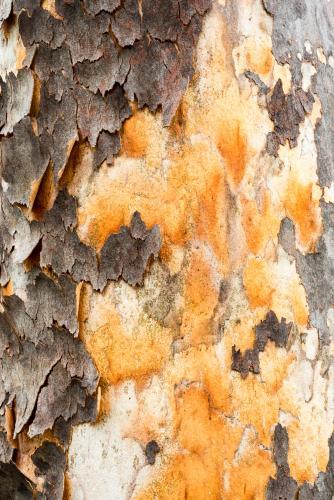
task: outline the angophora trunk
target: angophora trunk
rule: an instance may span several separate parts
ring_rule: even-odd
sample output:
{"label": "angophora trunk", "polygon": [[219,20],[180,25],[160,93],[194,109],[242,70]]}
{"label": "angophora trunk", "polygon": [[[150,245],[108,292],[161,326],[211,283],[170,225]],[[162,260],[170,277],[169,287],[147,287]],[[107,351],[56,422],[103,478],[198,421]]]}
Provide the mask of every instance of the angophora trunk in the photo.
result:
{"label": "angophora trunk", "polygon": [[147,499],[331,499],[334,494],[334,284],[334,4],[325,0],[24,0],[0,0],[0,73],[1,227],[0,396],[0,498]]}

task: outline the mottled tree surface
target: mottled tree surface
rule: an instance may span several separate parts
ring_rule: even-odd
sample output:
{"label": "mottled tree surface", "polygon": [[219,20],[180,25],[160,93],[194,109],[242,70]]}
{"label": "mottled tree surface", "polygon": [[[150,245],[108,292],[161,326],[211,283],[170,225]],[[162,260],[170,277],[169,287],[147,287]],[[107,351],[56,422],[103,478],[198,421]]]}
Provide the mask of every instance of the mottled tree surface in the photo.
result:
{"label": "mottled tree surface", "polygon": [[334,2],[325,0],[0,0],[0,159],[1,165],[0,258],[0,499],[192,499],[305,499],[331,500],[334,496]]}

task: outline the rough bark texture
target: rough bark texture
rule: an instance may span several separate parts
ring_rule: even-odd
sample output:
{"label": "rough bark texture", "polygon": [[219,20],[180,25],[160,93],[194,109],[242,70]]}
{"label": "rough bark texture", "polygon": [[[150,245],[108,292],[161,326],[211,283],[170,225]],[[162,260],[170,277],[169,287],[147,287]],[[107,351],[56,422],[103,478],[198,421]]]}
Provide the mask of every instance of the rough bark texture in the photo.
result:
{"label": "rough bark texture", "polygon": [[0,150],[1,172],[0,259],[0,499],[193,499],[332,499],[334,495],[334,91],[334,6],[326,0],[76,0],[1,0],[0,5]]}

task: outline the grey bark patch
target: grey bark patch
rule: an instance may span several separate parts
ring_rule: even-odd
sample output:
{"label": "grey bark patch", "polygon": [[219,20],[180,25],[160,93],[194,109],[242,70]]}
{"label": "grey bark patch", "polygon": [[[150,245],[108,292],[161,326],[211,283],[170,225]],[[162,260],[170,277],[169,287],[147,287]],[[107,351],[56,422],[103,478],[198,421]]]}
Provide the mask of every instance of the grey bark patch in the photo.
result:
{"label": "grey bark patch", "polygon": [[65,327],[73,334],[78,333],[78,325],[76,315],[76,285],[68,276],[64,275],[60,276],[57,283],[52,280],[45,275],[41,273],[35,280],[34,284],[27,286],[27,298],[25,305],[27,314],[33,319],[35,328],[40,332],[46,327],[50,327],[54,324]]}
{"label": "grey bark patch", "polygon": [[[83,394],[87,396],[93,394],[97,386],[98,378],[96,370],[93,364],[80,341],[72,337],[68,331],[56,328],[40,330],[37,344],[23,338],[20,330],[16,331],[10,330],[11,338],[6,337],[4,331],[0,330],[3,344],[7,344],[7,348],[3,351],[0,362],[1,374],[0,409],[15,400],[16,419],[15,423],[14,436],[18,434],[31,417],[35,408],[32,424],[29,429],[29,435],[36,435],[43,428],[51,428],[55,420],[64,412],[64,417],[67,418],[68,412],[67,404],[69,396],[66,394],[67,384],[57,387],[58,405],[57,411],[55,411],[52,399],[47,398],[47,391],[49,376],[57,362],[80,387],[80,391],[71,391],[71,403],[74,407],[81,404],[84,399]],[[44,403],[41,407],[40,400]],[[44,392],[42,386],[46,387]]]}
{"label": "grey bark patch", "polygon": [[[333,35],[334,13],[334,6],[333,2],[305,0],[296,0],[288,3],[281,1],[265,0],[264,5],[273,18],[273,52],[277,61],[281,63],[289,63],[292,71],[292,82],[295,88],[302,82],[301,67],[302,61],[309,61],[316,67],[317,73],[313,76],[311,89],[313,93],[318,95],[322,108],[322,116],[316,125],[315,136],[317,151],[317,172],[321,185],[329,186],[334,179],[333,170],[333,146],[334,134],[333,123],[334,115],[333,70],[330,65],[321,64],[317,58],[316,49],[321,47],[327,58],[332,54],[334,39]],[[295,249],[295,237],[288,222],[281,225],[281,242],[287,252],[295,258],[297,270],[306,291],[308,304],[310,309],[310,319],[311,325],[319,330],[321,346],[328,345],[330,338],[330,334],[327,323],[328,309],[332,307],[334,294],[333,281],[334,266],[333,259],[333,237],[332,233],[333,215],[333,205],[322,203],[323,235],[320,239],[315,253],[304,255]],[[310,46],[304,47],[307,40]]]}
{"label": "grey bark patch", "polygon": [[66,420],[62,417],[59,417],[54,424],[53,429],[54,434],[59,440],[63,446],[67,447],[70,443],[71,431],[72,426],[84,423],[93,422],[97,419],[98,414],[97,403],[97,398],[94,394],[93,396],[87,395],[85,402],[85,406],[78,406],[77,412],[70,419]]}
{"label": "grey bark patch", "polygon": [[[332,53],[334,42],[333,28],[334,22],[334,7],[332,2],[307,0],[294,0],[287,2],[284,0],[263,0],[264,6],[274,20],[272,37],[273,53],[277,61],[282,64],[286,63],[290,64],[295,82],[301,84],[301,76],[299,54],[303,59],[311,61],[317,65],[316,49],[322,47],[327,57]],[[312,50],[311,54],[308,53],[305,47],[306,40],[310,42]]]}
{"label": "grey bark patch", "polygon": [[[96,289],[103,289],[109,280],[123,279],[132,286],[142,284],[145,272],[151,259],[157,257],[161,246],[159,226],[148,229],[138,213],[134,214],[129,227],[122,227],[118,233],[110,235],[99,253],[79,240],[77,233],[76,202],[66,191],[60,191],[50,211],[40,204],[41,194],[52,171],[56,190],[68,160],[73,143],[88,140],[93,150],[93,168],[97,168],[105,161],[110,165],[120,149],[120,130],[124,121],[131,115],[129,99],[137,99],[139,107],[148,106],[151,111],[162,108],[164,124],[170,123],[193,72],[194,55],[204,16],[210,5],[209,0],[186,0],[157,3],[146,1],[141,5],[131,0],[55,0],[55,9],[63,19],[57,19],[42,7],[40,0],[13,0],[13,11],[18,20],[20,35],[26,51],[25,69],[1,83],[0,112],[1,135],[12,134],[1,138],[1,166],[2,184],[0,222],[1,285],[11,282],[15,295],[3,298],[0,317],[0,420],[2,425],[5,407],[12,404],[15,411],[14,438],[27,425],[30,437],[51,428],[68,447],[71,426],[96,419],[97,413],[96,391],[98,374],[82,343],[77,339],[78,325],[76,314],[76,285],[85,280]],[[42,498],[60,498],[63,473],[62,451],[53,444],[43,444],[34,455],[38,474],[45,478]],[[169,310],[166,297],[160,297],[153,313],[163,323]],[[24,487],[16,477],[15,467],[10,470],[14,487],[11,497],[19,499]],[[7,460],[12,455],[3,434],[2,458]],[[151,463],[158,450],[153,443],[146,448]],[[30,498],[33,490],[31,486],[21,498]],[[24,216],[28,214],[40,218],[31,222]],[[1,16],[7,15],[7,3],[2,6]],[[27,211],[14,205],[24,205],[33,210]],[[32,76],[37,84],[34,90]]]}
{"label": "grey bark patch", "polygon": [[329,186],[334,179],[333,169],[334,159],[334,94],[333,80],[334,78],[334,69],[329,65],[321,65],[318,69],[312,80],[312,86],[313,92],[320,98],[322,109],[322,115],[316,126],[315,133],[315,137],[317,149],[317,172],[321,186]]}
{"label": "grey bark patch", "polygon": [[[66,273],[76,282],[85,281],[90,282],[95,289],[103,289],[109,280],[117,280],[121,277],[132,286],[142,283],[143,277],[150,258],[157,257],[161,246],[161,240],[159,228],[155,226],[149,231],[137,211],[131,219],[130,228],[123,226],[119,233],[109,235],[98,257],[94,250],[80,241],[75,230],[77,222],[76,215],[75,200],[65,192],[60,192],[53,208],[47,214],[42,228],[40,264],[44,268],[48,268],[59,277],[59,283],[50,285],[50,290],[45,292],[45,299],[52,290],[60,290],[55,300],[50,297],[52,304],[59,302],[60,308],[58,316],[44,316],[48,313],[42,308],[38,309],[39,317],[44,319],[44,324],[49,327],[54,320],[59,324],[67,327],[71,332],[75,333],[77,328],[75,318],[75,291],[74,284],[67,278]],[[61,296],[71,298],[71,302],[66,304],[62,301]],[[38,277],[35,285],[28,286],[29,291],[37,285],[39,279],[48,279],[44,277]],[[56,315],[59,306],[53,304],[51,308]],[[73,289],[67,288],[64,295],[61,290],[64,285]],[[37,310],[38,299],[33,307]],[[59,316],[61,310],[64,310],[63,316]],[[65,318],[69,319],[65,323]]]}
{"label": "grey bark patch", "polygon": [[77,413],[79,407],[84,407],[88,393],[85,384],[89,385],[89,390],[95,389],[95,386],[91,384],[89,380],[78,380],[80,373],[87,373],[87,367],[79,365],[83,362],[84,358],[77,358],[77,365],[69,371],[65,364],[64,367],[61,360],[53,367],[48,377],[45,385],[41,390],[37,400],[36,415],[32,423],[29,428],[29,436],[34,436],[42,433],[48,429],[52,429],[55,421],[61,416],[66,422]]}
{"label": "grey bark patch", "polygon": [[13,263],[22,263],[31,253],[38,243],[40,236],[40,228],[37,222],[34,221],[30,223],[28,221],[24,216],[19,208],[10,204],[5,196],[3,195],[0,197],[1,201],[0,226],[2,230],[2,234],[6,241],[5,248],[10,255]]}
{"label": "grey bark patch", "polygon": [[323,234],[318,243],[316,252],[303,255],[300,251],[296,249],[294,225],[289,219],[284,219],[281,224],[279,235],[279,241],[285,251],[295,258],[297,271],[302,280],[306,293],[308,306],[310,311],[310,322],[313,327],[318,329],[321,346],[327,345],[330,340],[330,334],[327,322],[327,315],[334,302],[334,289],[333,285],[334,273],[334,233],[333,229],[334,219],[334,205],[330,204],[322,203],[323,225]]}
{"label": "grey bark patch", "polygon": [[270,478],[267,485],[266,496],[266,500],[293,500],[297,498],[300,500],[332,500],[334,493],[334,432],[328,441],[329,451],[329,460],[325,472],[320,472],[313,485],[307,482],[299,484],[291,477],[288,462],[288,454],[289,442],[287,430],[278,423],[275,428],[273,443],[273,455],[277,470],[276,474],[276,478]]}
{"label": "grey bark patch", "polygon": [[13,5],[14,11],[15,13],[19,13],[22,9],[26,10],[31,17],[32,14],[34,9],[38,8],[40,5],[40,0],[13,0]]}
{"label": "grey bark patch", "polygon": [[240,372],[242,378],[246,378],[249,372],[256,374],[260,374],[259,353],[264,351],[269,340],[273,341],[277,347],[286,347],[292,326],[292,323],[286,323],[285,317],[279,322],[276,315],[273,311],[269,311],[264,319],[260,324],[256,326],[255,331],[256,336],[254,346],[252,349],[247,349],[243,355],[240,350],[236,350],[235,346],[232,347],[232,370]]}
{"label": "grey bark patch", "polygon": [[66,457],[64,451],[54,443],[49,441],[44,441],[40,447],[32,454],[32,461],[36,467],[35,471],[36,475],[44,478],[43,493],[48,500],[58,500],[63,498],[64,486],[64,473],[66,465]]}
{"label": "grey bark patch", "polygon": [[260,96],[261,95],[266,94],[269,92],[269,88],[260,78],[257,74],[249,70],[246,70],[244,74],[248,80],[255,84],[259,89]]}
{"label": "grey bark patch", "polygon": [[304,121],[306,113],[310,113],[312,110],[314,99],[310,92],[305,92],[300,88],[285,96],[283,89],[282,82],[279,78],[275,86],[272,94],[268,100],[267,105],[269,117],[274,122],[274,131],[269,133],[267,143],[267,153],[277,157],[279,145],[284,145],[287,140],[291,148],[296,146],[299,133],[299,125]]}
{"label": "grey bark patch", "polygon": [[30,112],[34,85],[34,80],[31,70],[25,68],[20,70],[19,69],[17,76],[12,73],[9,74],[4,87],[1,83],[2,91],[0,98],[1,102],[1,117],[4,116],[4,125],[1,130],[1,134],[6,135],[13,132],[13,127]]}
{"label": "grey bark patch", "polygon": [[31,124],[30,119],[27,117],[22,120],[14,127],[13,136],[2,139],[1,144],[2,177],[8,186],[6,192],[6,196],[11,203],[18,203],[32,207],[31,192],[33,184],[39,180],[45,172],[50,158],[34,133]]}
{"label": "grey bark patch", "polygon": [[59,102],[53,97],[49,95],[45,85],[42,85],[40,109],[37,119],[39,127],[40,136],[40,140],[44,147],[48,152],[53,165],[55,180],[58,180],[59,173],[66,166],[70,153],[71,147],[78,138],[76,115],[77,111],[77,105],[76,101],[71,93],[66,91],[62,96]]}
{"label": "grey bark patch", "polygon": [[95,94],[81,87],[76,88],[76,97],[78,104],[78,125],[83,139],[88,138],[91,146],[95,147],[100,132],[104,130],[113,133],[121,128],[123,121],[131,115],[131,110],[125,97],[123,89],[117,84],[110,93],[109,91],[104,97],[99,93]]}
{"label": "grey bark patch", "polygon": [[0,498],[5,500],[29,500],[34,498],[34,486],[19,470],[14,463],[0,463]]}

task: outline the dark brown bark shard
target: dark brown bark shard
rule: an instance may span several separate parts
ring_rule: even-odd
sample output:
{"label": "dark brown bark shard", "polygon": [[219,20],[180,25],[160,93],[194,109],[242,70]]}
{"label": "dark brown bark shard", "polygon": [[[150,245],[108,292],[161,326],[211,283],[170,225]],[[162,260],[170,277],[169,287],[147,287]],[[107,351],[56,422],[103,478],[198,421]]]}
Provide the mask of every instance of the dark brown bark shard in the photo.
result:
{"label": "dark brown bark shard", "polygon": [[64,45],[54,50],[44,43],[40,43],[38,47],[34,61],[34,69],[39,79],[46,83],[45,85],[47,92],[50,96],[54,96],[57,101],[61,100],[64,91],[73,85],[73,74],[72,63],[69,48]]}
{"label": "dark brown bark shard", "polygon": [[144,273],[150,257],[157,257],[161,246],[161,241],[160,232],[158,226],[154,226],[151,230],[147,231],[146,227],[142,222],[139,213],[135,213],[132,220],[130,229],[122,225],[120,232],[109,236],[100,253],[100,258],[99,289],[103,290],[106,285],[108,280],[116,280],[122,277],[125,281],[131,285],[137,285],[142,283]]}
{"label": "dark brown bark shard", "polygon": [[267,145],[267,153],[277,157],[279,145],[284,145],[287,140],[291,148],[296,146],[299,133],[299,125],[305,120],[305,114],[310,113],[312,110],[314,99],[311,92],[304,92],[300,87],[290,94],[285,95],[283,90],[282,81],[279,79],[276,84],[267,105],[269,117],[274,122],[274,131],[268,134]]}
{"label": "dark brown bark shard", "polygon": [[114,87],[115,83],[123,84],[130,68],[129,61],[130,54],[128,50],[119,50],[110,35],[104,34],[101,45],[102,55],[98,60],[91,62],[87,60],[76,64],[74,69],[76,78],[79,83],[95,93],[99,90],[102,95],[105,95],[106,91],[110,90]]}
{"label": "dark brown bark shard", "polygon": [[11,203],[18,203],[30,207],[32,206],[31,191],[34,184],[40,180],[45,172],[50,158],[34,133],[31,124],[30,120],[27,116],[17,124],[14,128],[13,136],[1,140],[2,168],[2,178],[8,185],[6,192],[6,196]]}
{"label": "dark brown bark shard", "polygon": [[95,94],[81,87],[76,88],[76,97],[78,105],[78,125],[83,139],[88,138],[91,146],[95,147],[100,132],[104,130],[113,133],[121,128],[123,121],[131,115],[131,110],[125,97],[123,89],[117,84],[112,91],[107,93],[104,97],[99,93]]}
{"label": "dark brown bark shard", "polygon": [[193,72],[190,60],[182,60],[177,49],[173,43],[169,42],[163,43],[157,40],[149,41],[146,37],[142,41],[136,42],[131,52],[130,64],[131,68],[124,87],[130,99],[137,99],[140,108],[146,104],[152,113],[157,110],[160,105],[162,107],[163,121],[165,125],[169,124],[175,112],[181,97]]}
{"label": "dark brown bark shard", "polygon": [[59,14],[64,17],[64,21],[66,37],[66,42],[70,49],[73,65],[86,59],[93,62],[103,55],[101,44],[103,34],[108,31],[110,20],[109,16],[104,12],[95,17],[88,14],[79,0],[70,3],[63,0],[56,0],[56,8]]}
{"label": "dark brown bark shard", "polygon": [[51,500],[58,500],[63,498],[64,486],[64,473],[66,465],[66,457],[64,451],[54,443],[49,441],[44,441],[42,445],[32,454],[32,461],[36,467],[35,471],[36,475],[42,477],[44,480],[43,490],[42,492],[46,499]]}
{"label": "dark brown bark shard", "polygon": [[115,13],[112,17],[112,30],[117,39],[118,43],[123,47],[129,46],[133,45],[135,41],[141,39],[141,19],[139,9],[139,3],[135,0],[124,0],[121,7]]}
{"label": "dark brown bark shard", "polygon": [[269,340],[273,341],[277,347],[286,347],[288,342],[289,335],[292,327],[292,323],[286,323],[285,317],[279,322],[276,315],[273,311],[267,313],[266,317],[255,329],[256,337],[253,349],[247,349],[243,355],[240,350],[236,350],[235,346],[232,347],[232,370],[240,372],[242,378],[246,378],[249,372],[256,374],[260,373],[259,353],[264,351]]}
{"label": "dark brown bark shard", "polygon": [[0,498],[4,500],[29,500],[34,498],[34,486],[19,470],[14,463],[7,463],[9,464],[0,463]]}
{"label": "dark brown bark shard", "polygon": [[270,478],[267,488],[266,497],[267,500],[273,500],[284,499],[291,500],[295,498],[298,490],[297,482],[290,476],[290,469],[288,463],[288,452],[289,442],[287,430],[278,423],[275,428],[274,436],[273,449],[274,460],[275,460],[277,471],[275,479]]}
{"label": "dark brown bark shard", "polygon": [[120,6],[121,2],[121,0],[84,0],[84,4],[86,8],[91,14],[96,15],[103,11],[111,13],[118,7]]}
{"label": "dark brown bark shard", "polygon": [[[179,12],[180,10],[179,2],[176,0],[172,0],[168,2],[161,0],[156,0],[154,3],[150,0],[143,0],[142,4],[143,20],[144,28],[152,37],[162,41],[176,41],[183,27],[183,22],[180,22]],[[185,10],[187,12],[189,8],[189,4]]]}
{"label": "dark brown bark shard", "polygon": [[105,160],[108,165],[113,165],[113,158],[119,153],[121,145],[120,143],[120,139],[118,134],[111,134],[102,130],[99,135],[94,153],[93,162],[93,167],[96,168],[100,166]]}
{"label": "dark brown bark shard", "polygon": [[19,29],[22,40],[25,46],[33,45],[35,43],[39,43],[43,42],[54,49],[61,46],[65,38],[64,26],[62,22],[50,15],[48,11],[39,7],[34,9],[30,14],[23,10],[19,17]]}

